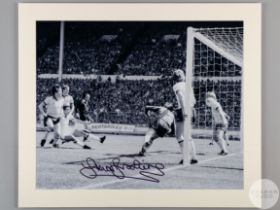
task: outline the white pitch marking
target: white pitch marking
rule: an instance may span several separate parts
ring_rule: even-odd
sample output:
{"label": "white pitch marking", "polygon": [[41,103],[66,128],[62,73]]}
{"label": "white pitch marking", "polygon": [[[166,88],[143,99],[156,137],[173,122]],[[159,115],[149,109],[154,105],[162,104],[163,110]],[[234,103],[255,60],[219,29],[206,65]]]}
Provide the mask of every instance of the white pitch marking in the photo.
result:
{"label": "white pitch marking", "polygon": [[[190,164],[184,165],[180,165],[164,169],[163,171],[166,172],[175,170],[189,167],[190,166],[195,166],[208,162],[215,160],[221,159],[237,155],[242,153],[233,153],[225,156],[219,156],[212,158],[200,161],[196,164],[192,165]],[[98,187],[102,187],[108,185],[122,182],[129,181],[129,179],[117,179],[107,182],[99,183],[95,184],[87,185],[81,188],[82,189],[94,189]],[[137,175],[133,177],[138,177],[136,178],[143,176],[140,174]],[[156,170],[151,170],[151,172],[155,171]]]}

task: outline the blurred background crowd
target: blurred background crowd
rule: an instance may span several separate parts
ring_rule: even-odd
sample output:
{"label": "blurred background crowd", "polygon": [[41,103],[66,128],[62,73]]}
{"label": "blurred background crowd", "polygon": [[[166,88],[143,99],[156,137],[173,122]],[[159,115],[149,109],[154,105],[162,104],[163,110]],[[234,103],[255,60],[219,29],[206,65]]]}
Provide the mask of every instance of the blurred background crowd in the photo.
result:
{"label": "blurred background crowd", "polygon": [[[136,75],[140,77],[159,76],[157,80],[121,80],[111,81],[110,78],[102,82],[97,79],[84,79],[72,78],[64,79],[60,82],[70,85],[70,94],[75,100],[79,100],[84,91],[89,91],[91,95],[90,107],[92,117],[96,122],[105,123],[120,123],[140,125],[147,125],[147,119],[144,113],[144,108],[147,100],[152,99],[156,105],[162,105],[167,101],[176,104],[176,100],[172,88],[172,82],[170,78],[174,69],[178,68],[186,69],[186,24],[180,23],[149,23],[124,23],[98,24],[73,22],[65,24],[64,35],[63,66],[62,73],[68,75],[120,75],[125,76]],[[241,76],[241,68],[204,45],[196,41],[195,45],[194,68],[194,78],[193,87],[197,103],[195,104],[196,118],[193,127],[198,128],[210,128],[212,124],[210,109],[205,106],[205,92],[214,90],[220,103],[231,118],[229,126],[230,130],[240,130],[241,104],[241,80],[233,79]],[[39,23],[37,25],[37,75],[58,73],[60,40],[59,40],[60,26],[58,22]],[[49,94],[49,89],[59,81],[54,78],[37,78],[37,105]]]}

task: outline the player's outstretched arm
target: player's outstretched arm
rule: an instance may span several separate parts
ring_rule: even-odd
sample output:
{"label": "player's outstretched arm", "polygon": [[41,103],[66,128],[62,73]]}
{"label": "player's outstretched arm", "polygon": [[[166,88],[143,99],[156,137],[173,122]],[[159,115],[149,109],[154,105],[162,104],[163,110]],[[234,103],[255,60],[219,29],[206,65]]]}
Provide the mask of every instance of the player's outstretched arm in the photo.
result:
{"label": "player's outstretched arm", "polygon": [[163,107],[157,106],[151,106],[147,105],[149,106],[145,106],[145,110],[148,111],[157,111],[161,108]]}

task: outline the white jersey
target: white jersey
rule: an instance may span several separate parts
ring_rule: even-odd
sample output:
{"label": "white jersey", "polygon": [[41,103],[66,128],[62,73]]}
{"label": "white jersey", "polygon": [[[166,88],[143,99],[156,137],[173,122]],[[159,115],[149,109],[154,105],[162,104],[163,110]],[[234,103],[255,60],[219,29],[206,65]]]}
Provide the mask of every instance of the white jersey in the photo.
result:
{"label": "white jersey", "polygon": [[66,117],[63,113],[63,115],[60,119],[58,126],[58,133],[60,136],[60,137],[64,138],[65,136],[69,136],[73,134],[75,129],[75,126],[70,126],[69,123],[70,125],[70,120],[74,120],[74,117],[70,114],[69,113]]}
{"label": "white jersey", "polygon": [[206,104],[209,106],[210,106],[212,114],[213,119],[215,124],[224,124],[223,118],[222,118],[221,114],[222,114],[226,115],[225,114],[222,108],[222,107],[219,102],[218,103],[215,99],[211,98],[207,98],[206,100]]}
{"label": "white jersey", "polygon": [[53,97],[54,96],[50,96],[48,97],[44,100],[44,104],[46,105],[47,112],[46,110],[47,115],[51,116],[52,117],[57,118],[61,116],[63,112],[64,99],[62,98],[58,100]]}
{"label": "white jersey", "polygon": [[169,125],[173,125],[171,124],[175,121],[174,117],[174,114],[170,111],[167,109],[163,107],[162,107],[160,111],[160,115],[162,115],[162,118],[161,119],[168,123]]}
{"label": "white jersey", "polygon": [[63,97],[64,99],[64,106],[65,104],[73,106],[74,102],[73,97],[71,95],[68,95]]}
{"label": "white jersey", "polygon": [[[173,90],[176,96],[177,101],[178,105],[178,108],[182,108],[179,102],[179,99],[178,92],[182,92],[183,98],[183,103],[185,103],[186,91],[186,83],[184,82],[180,82],[176,83],[173,87]],[[191,99],[190,103],[191,107],[193,107],[196,101],[194,96],[193,89],[191,89],[190,97]],[[186,107],[185,105],[184,107]]]}
{"label": "white jersey", "polygon": [[168,123],[171,126],[174,121],[174,114],[166,108],[165,107],[153,106],[147,106],[146,105],[145,110],[149,116],[155,120],[157,120],[161,119]]}

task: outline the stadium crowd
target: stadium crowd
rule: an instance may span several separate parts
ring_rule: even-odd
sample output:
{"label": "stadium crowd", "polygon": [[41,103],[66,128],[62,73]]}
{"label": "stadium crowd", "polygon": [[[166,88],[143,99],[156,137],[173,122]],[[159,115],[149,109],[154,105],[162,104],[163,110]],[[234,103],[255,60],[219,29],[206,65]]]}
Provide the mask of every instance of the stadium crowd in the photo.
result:
{"label": "stadium crowd", "polygon": [[63,72],[66,74],[106,74],[107,69],[112,65],[114,61],[120,53],[121,46],[119,42],[114,41],[110,42],[104,41],[100,41],[96,43],[92,43],[87,40],[82,42],[67,42],[65,48],[64,63]]}
{"label": "stadium crowd", "polygon": [[48,47],[43,55],[44,56],[38,57],[37,62],[37,73],[40,74],[47,73],[52,74],[56,74],[58,70],[59,60],[59,46],[57,45],[49,47]]}
{"label": "stadium crowd", "polygon": [[[124,56],[123,41],[132,38],[127,36],[121,36],[113,40],[96,39],[91,39],[79,41],[70,41],[66,42],[64,50],[63,73],[66,74],[99,74],[97,75],[110,74],[137,75],[151,76],[164,75],[171,75],[172,69],[177,68],[184,69],[186,64],[186,52],[184,42],[184,36],[181,34],[180,38],[173,40],[164,40],[156,36],[145,37],[140,41],[136,41],[130,51],[126,52],[127,56]],[[208,48],[204,45],[199,44],[196,48],[195,59],[195,65],[194,76],[241,76],[241,68]],[[37,68],[37,73],[57,73],[58,65],[59,49],[58,45],[48,47],[42,56],[38,57]],[[125,57],[120,60],[119,57]],[[118,66],[118,68],[113,67]]]}
{"label": "stadium crowd", "polygon": [[182,33],[179,37],[172,39],[164,39],[164,35],[154,34],[154,36],[148,36],[138,41],[134,48],[123,64],[120,73],[127,75],[150,75],[148,76],[157,75],[171,75],[171,69],[178,68],[185,68],[185,55],[184,37]]}
{"label": "stadium crowd", "polygon": [[[179,27],[167,31],[158,27],[154,28],[152,26],[144,30],[131,27],[110,27],[109,31],[101,25],[93,30],[86,25],[70,24],[65,28],[65,34],[63,64],[63,74],[85,75],[89,74],[100,75],[130,75],[153,76],[163,76],[162,79],[145,81],[146,80],[122,80],[102,82],[94,79],[63,79],[62,83],[70,84],[70,93],[77,101],[84,91],[89,91],[91,95],[90,107],[92,115],[96,122],[138,124],[146,124],[147,120],[143,110],[148,99],[153,99],[155,104],[162,105],[167,101],[175,103],[176,99],[172,89],[171,81],[166,78],[172,74],[172,69],[177,68],[185,69],[186,61],[186,35],[185,28]],[[194,77],[228,77],[228,80],[195,80],[193,85],[195,96],[197,102],[195,106],[196,114],[196,119],[193,126],[198,128],[203,127],[211,127],[212,123],[210,111],[205,104],[205,92],[214,90],[220,103],[231,118],[229,126],[231,130],[240,128],[241,100],[241,81],[229,78],[241,76],[241,68],[232,63],[196,40],[195,44]],[[46,32],[38,37],[37,56],[37,74],[57,74],[59,58],[59,38],[53,38],[51,44],[46,41]],[[57,79],[37,79],[37,105],[49,94],[48,89],[57,82]]]}
{"label": "stadium crowd", "polygon": [[[185,33],[179,28],[172,31],[173,35],[163,35],[168,32],[151,28],[143,34],[134,34],[136,29],[126,29],[120,28],[110,31],[111,35],[105,33],[101,34],[96,29],[92,31],[87,28],[83,33],[81,38],[78,32],[81,28],[67,27],[65,34],[63,64],[63,73],[68,74],[111,74],[138,75],[146,75],[148,76],[164,74],[171,74],[170,68],[185,68]],[[40,73],[56,73],[58,68],[58,53],[59,39],[50,45],[47,49],[38,56],[37,71]],[[45,43],[45,37],[39,37],[38,45]]]}

